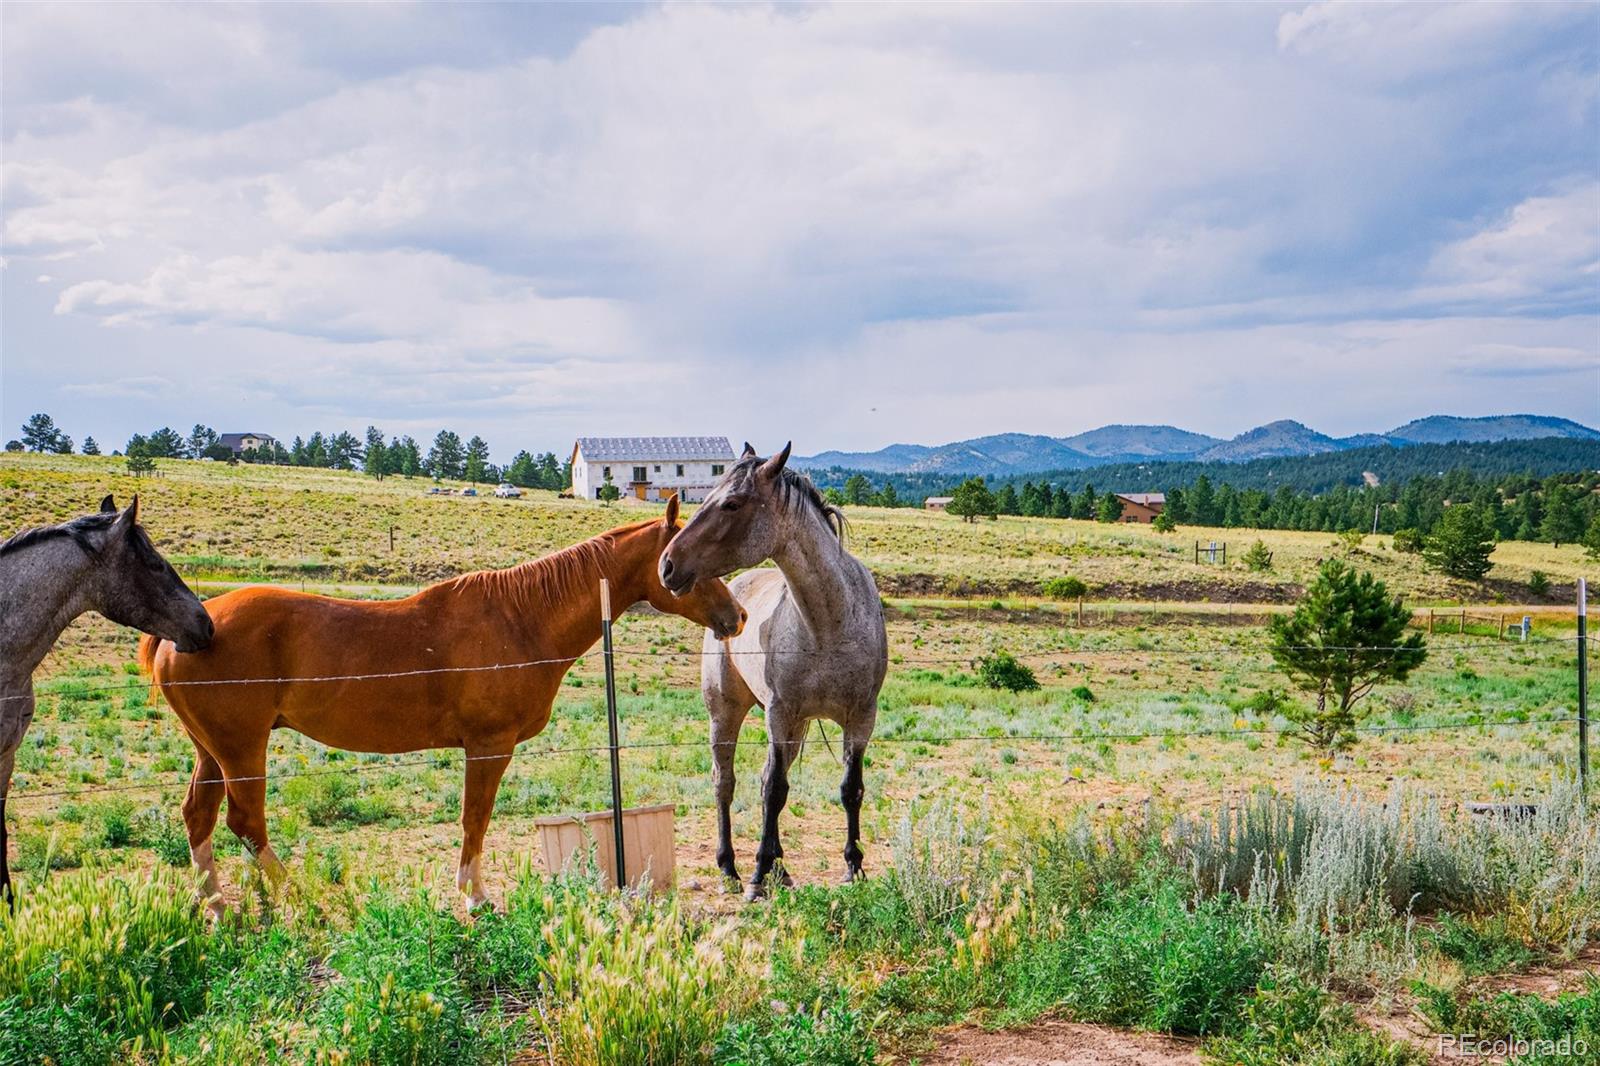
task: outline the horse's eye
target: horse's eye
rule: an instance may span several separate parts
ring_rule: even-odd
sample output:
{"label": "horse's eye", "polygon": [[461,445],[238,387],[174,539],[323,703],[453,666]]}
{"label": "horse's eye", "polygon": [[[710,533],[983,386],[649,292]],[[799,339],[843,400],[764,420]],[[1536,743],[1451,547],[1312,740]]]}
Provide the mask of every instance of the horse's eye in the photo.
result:
{"label": "horse's eye", "polygon": [[739,501],[731,499],[727,499],[721,505],[721,510],[729,512],[733,512],[738,510],[740,505]]}

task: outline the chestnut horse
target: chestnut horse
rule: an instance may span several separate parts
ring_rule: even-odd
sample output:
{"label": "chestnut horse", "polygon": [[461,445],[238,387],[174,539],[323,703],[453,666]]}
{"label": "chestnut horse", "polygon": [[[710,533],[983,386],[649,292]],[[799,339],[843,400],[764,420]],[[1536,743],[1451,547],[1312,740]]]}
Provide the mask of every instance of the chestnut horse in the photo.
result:
{"label": "chestnut horse", "polygon": [[467,754],[458,883],[472,908],[487,901],[480,870],[482,845],[499,783],[516,746],[546,728],[563,675],[601,637],[600,579],[608,579],[617,611],[641,601],[709,627],[719,639],[742,631],[745,613],[720,579],[701,581],[680,598],[668,593],[658,578],[658,558],[679,529],[677,497],[672,497],[664,519],[622,526],[543,558],[508,569],[471,573],[394,601],[347,601],[265,586],[236,590],[206,602],[216,629],[209,651],[178,655],[170,643],[146,637],[139,655],[196,746],[197,757],[183,809],[192,855],[214,912],[220,911],[211,839],[223,797],[228,799],[227,825],[250,847],[269,879],[280,880],[284,869],[269,847],[265,811],[267,746],[272,729],[291,728],[328,746],[360,752],[389,753],[460,747]]}

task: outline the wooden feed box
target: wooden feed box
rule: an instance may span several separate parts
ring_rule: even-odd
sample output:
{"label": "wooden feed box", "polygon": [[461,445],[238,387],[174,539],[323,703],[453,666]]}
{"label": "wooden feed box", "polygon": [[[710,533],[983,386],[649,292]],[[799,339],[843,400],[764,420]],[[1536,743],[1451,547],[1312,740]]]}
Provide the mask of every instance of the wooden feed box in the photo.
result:
{"label": "wooden feed box", "polygon": [[[629,886],[638,888],[647,877],[651,888],[671,888],[675,886],[675,804],[659,805],[625,809],[623,813],[624,846]],[[536,820],[546,867],[550,873],[560,873],[570,865],[584,863],[586,850],[592,845],[604,885],[613,886],[616,880],[615,848],[611,811],[543,817]]]}

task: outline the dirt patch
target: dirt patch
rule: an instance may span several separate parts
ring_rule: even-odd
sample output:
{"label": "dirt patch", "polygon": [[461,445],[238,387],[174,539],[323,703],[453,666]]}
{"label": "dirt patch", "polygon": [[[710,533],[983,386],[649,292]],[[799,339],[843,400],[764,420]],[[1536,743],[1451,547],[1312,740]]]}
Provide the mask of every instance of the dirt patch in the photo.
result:
{"label": "dirt patch", "polygon": [[1045,1020],[1019,1029],[988,1031],[966,1027],[937,1034],[934,1051],[918,1060],[926,1066],[1120,1066],[1201,1066],[1196,1042],[1156,1034],[1132,1032],[1058,1020]]}

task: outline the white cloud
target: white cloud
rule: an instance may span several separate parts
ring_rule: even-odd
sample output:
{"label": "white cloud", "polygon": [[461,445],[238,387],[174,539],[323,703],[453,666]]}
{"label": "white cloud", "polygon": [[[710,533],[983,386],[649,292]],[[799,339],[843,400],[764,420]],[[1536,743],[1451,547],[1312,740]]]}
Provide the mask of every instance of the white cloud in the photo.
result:
{"label": "white cloud", "polygon": [[[1322,377],[1340,327],[1433,315],[1499,321],[1527,312],[1592,325],[1596,311],[1595,70],[1594,9],[1314,5],[1303,9],[851,5],[630,8],[619,25],[546,24],[519,37],[504,19],[579,17],[484,6],[444,35],[438,8],[152,8],[136,29],[125,10],[6,11],[6,254],[49,265],[54,288],[6,292],[8,373],[47,383],[66,358],[89,380],[126,345],[194,361],[188,387],[211,403],[232,403],[232,372],[206,360],[218,345],[264,353],[250,364],[253,393],[314,405],[316,383],[389,377],[380,391],[326,398],[330,414],[383,418],[379,398],[417,418],[461,403],[517,433],[528,419],[689,418],[693,403],[719,397],[740,412],[772,392],[810,397],[793,415],[830,424],[836,445],[967,435],[977,394],[1003,419],[1054,419],[1065,395],[1081,424],[1132,417],[1107,408],[1165,389],[1178,419],[1211,387],[1186,375],[1193,352],[1231,350],[1239,369]],[[828,396],[861,382],[881,397],[879,422],[835,418]],[[1307,393],[1334,417],[1367,402],[1326,386]],[[1011,376],[973,386],[973,368]],[[1265,393],[1252,417],[1278,417]]]}

